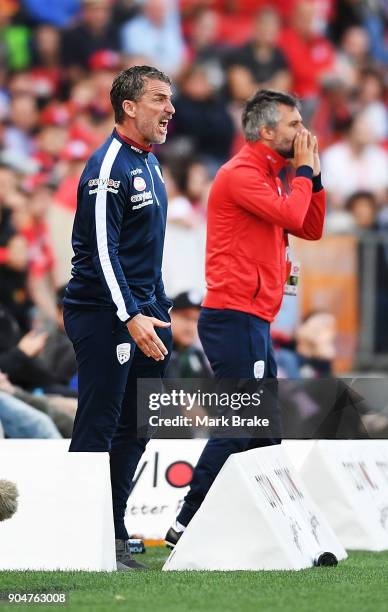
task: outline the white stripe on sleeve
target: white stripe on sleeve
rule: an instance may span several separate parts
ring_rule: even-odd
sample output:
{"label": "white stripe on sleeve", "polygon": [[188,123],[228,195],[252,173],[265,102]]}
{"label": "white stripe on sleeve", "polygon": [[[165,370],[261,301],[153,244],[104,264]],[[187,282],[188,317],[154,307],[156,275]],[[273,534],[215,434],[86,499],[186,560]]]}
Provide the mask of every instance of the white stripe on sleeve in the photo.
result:
{"label": "white stripe on sleeve", "polygon": [[[124,321],[128,319],[129,315],[126,310],[125,302],[115,275],[110,258],[108,249],[107,234],[106,206],[107,200],[107,191],[102,189],[97,191],[95,206],[95,217],[97,245],[99,257],[103,273],[111,294],[113,301],[117,307],[117,314],[120,320]],[[112,167],[118,153],[122,145],[117,139],[113,139],[105,155],[100,169],[99,178],[107,181],[110,177]]]}

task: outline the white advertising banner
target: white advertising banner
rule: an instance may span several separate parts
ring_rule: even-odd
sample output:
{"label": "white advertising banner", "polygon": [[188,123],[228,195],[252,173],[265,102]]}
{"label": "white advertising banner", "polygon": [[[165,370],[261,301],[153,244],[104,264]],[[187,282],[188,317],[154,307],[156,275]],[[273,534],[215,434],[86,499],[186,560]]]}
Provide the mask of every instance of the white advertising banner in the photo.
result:
{"label": "white advertising banner", "polygon": [[0,570],[75,570],[112,571],[116,569],[109,466],[109,456],[105,453],[68,453],[68,440],[1,440],[0,445],[0,478],[14,482],[19,492],[17,512],[10,518],[0,523]]}
{"label": "white advertising banner", "polygon": [[388,440],[337,440],[335,441],[320,441],[315,444],[306,459],[301,470],[301,475],[311,495],[329,521],[345,548],[379,551],[388,549]]}
{"label": "white advertising banner", "polygon": [[128,501],[125,522],[129,535],[137,535],[149,539],[163,539],[181,507],[184,497],[188,490],[194,468],[207,440],[155,440],[150,441],[136,471],[134,482],[134,487]]}
{"label": "white advertising banner", "polygon": [[340,560],[346,558],[346,552],[326,520],[310,496],[295,469],[281,446],[256,449],[230,456],[217,477],[203,503],[164,565],[164,570],[294,570],[311,567],[322,552],[331,552]]}

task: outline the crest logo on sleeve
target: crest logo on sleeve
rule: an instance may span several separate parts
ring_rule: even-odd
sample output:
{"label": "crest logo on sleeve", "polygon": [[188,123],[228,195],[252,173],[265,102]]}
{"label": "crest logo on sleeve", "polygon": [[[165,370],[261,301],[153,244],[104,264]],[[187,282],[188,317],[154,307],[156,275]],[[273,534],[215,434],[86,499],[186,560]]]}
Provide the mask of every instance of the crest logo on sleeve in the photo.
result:
{"label": "crest logo on sleeve", "polygon": [[129,343],[122,343],[118,345],[117,344],[116,350],[117,358],[121,366],[122,365],[129,361],[131,349],[131,344]]}
{"label": "crest logo on sleeve", "polygon": [[140,176],[136,176],[134,179],[133,184],[134,188],[138,191],[142,191],[146,189],[146,181]]}
{"label": "crest logo on sleeve", "polygon": [[259,360],[254,363],[254,378],[256,379],[260,379],[264,377],[265,366],[265,362],[263,360]]}

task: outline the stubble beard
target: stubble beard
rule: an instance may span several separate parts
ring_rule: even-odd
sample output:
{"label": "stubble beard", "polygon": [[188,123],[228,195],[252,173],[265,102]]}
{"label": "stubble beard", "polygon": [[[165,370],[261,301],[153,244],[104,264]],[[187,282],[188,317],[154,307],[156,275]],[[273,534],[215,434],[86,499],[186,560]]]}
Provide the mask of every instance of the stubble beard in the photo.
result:
{"label": "stubble beard", "polygon": [[294,156],[294,144],[293,142],[290,148],[286,149],[284,147],[280,146],[276,148],[277,153],[279,153],[283,158],[288,159],[292,159]]}
{"label": "stubble beard", "polygon": [[165,143],[167,135],[168,134],[162,134],[158,133],[158,127],[156,126],[150,125],[146,125],[144,131],[144,138],[150,145],[155,144],[159,145]]}

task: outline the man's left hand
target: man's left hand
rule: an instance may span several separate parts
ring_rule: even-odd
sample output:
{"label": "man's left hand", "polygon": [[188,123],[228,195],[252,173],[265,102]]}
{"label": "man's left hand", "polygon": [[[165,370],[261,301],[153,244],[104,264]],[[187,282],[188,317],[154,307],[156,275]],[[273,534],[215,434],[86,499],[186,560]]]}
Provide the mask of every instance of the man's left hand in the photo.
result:
{"label": "man's left hand", "polygon": [[314,161],[313,170],[313,175],[314,177],[319,175],[321,171],[319,155],[318,142],[316,136],[311,136],[314,147],[313,152]]}

